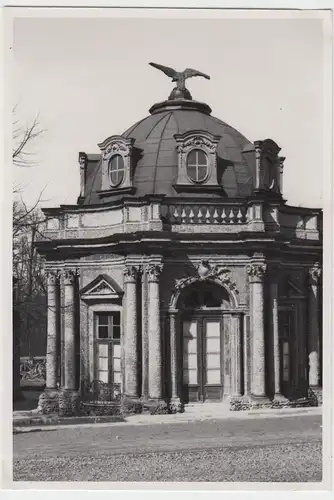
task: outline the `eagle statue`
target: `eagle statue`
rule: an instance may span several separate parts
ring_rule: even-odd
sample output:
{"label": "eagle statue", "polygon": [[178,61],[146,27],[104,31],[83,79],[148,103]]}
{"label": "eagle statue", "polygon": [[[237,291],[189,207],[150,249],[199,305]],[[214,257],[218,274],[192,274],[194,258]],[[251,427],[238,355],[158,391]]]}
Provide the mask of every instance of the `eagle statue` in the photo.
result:
{"label": "eagle statue", "polygon": [[171,78],[173,82],[176,82],[176,86],[173,90],[171,95],[168,99],[177,98],[186,98],[191,99],[191,95],[185,86],[185,80],[188,78],[198,76],[210,79],[210,76],[197,70],[192,69],[188,68],[181,72],[177,71],[172,68],[151,62],[149,64],[153,67],[157,68]]}

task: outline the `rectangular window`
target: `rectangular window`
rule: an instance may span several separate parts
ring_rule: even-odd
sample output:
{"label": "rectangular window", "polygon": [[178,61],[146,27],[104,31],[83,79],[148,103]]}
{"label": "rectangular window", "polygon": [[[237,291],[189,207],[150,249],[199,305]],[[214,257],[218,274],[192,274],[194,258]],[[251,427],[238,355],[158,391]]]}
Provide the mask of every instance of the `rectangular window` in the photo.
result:
{"label": "rectangular window", "polygon": [[111,384],[121,384],[121,351],[120,347],[121,325],[121,314],[118,310],[114,312],[99,312],[95,314],[96,341],[95,339],[96,349],[95,348],[96,355],[95,375],[96,379],[104,383]]}

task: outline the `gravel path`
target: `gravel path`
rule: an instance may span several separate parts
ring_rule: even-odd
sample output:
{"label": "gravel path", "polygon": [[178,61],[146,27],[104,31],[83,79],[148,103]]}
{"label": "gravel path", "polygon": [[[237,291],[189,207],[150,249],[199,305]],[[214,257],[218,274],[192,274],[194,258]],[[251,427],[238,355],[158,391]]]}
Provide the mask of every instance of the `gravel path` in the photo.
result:
{"label": "gravel path", "polygon": [[255,446],[251,448],[195,450],[179,452],[104,455],[96,457],[84,456],[73,461],[70,457],[46,458],[35,459],[31,461],[25,460],[16,460],[14,468],[14,481],[37,481],[170,481],[185,482],[189,481],[208,482],[221,481],[284,482],[296,482],[321,481],[321,444],[317,443],[290,445]]}
{"label": "gravel path", "polygon": [[14,481],[238,481],[304,482],[311,481],[321,481],[322,455],[321,444],[321,416],[306,416],[301,418],[267,419],[249,421],[201,422],[186,424],[156,425],[141,427],[129,426],[76,429],[64,429],[14,435]]}

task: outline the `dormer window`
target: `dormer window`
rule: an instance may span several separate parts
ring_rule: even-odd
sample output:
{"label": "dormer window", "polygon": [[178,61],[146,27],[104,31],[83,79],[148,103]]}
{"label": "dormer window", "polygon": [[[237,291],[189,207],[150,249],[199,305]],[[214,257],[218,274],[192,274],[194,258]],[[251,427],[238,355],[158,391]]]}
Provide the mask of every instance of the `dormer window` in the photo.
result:
{"label": "dormer window", "polygon": [[174,136],[177,144],[178,160],[178,174],[174,188],[177,192],[188,191],[210,191],[222,189],[217,180],[217,163],[216,150],[221,137],[215,136],[206,131],[196,130],[182,134],[178,134]]}
{"label": "dormer window", "polygon": [[99,145],[102,153],[102,163],[101,168],[102,172],[101,189],[99,192],[100,197],[103,197],[119,193],[131,193],[135,190],[132,184],[133,170],[134,167],[133,162],[133,147],[134,139],[130,138],[125,138],[121,136],[111,136]]}
{"label": "dormer window", "polygon": [[122,182],[124,178],[125,169],[124,168],[124,161],[122,156],[118,154],[115,155],[110,158],[109,163],[109,181],[111,186],[114,187],[119,187]]}
{"label": "dormer window", "polygon": [[197,149],[193,149],[188,153],[187,158],[187,173],[191,181],[197,183],[201,183],[205,181],[208,175],[208,158],[204,151]]}

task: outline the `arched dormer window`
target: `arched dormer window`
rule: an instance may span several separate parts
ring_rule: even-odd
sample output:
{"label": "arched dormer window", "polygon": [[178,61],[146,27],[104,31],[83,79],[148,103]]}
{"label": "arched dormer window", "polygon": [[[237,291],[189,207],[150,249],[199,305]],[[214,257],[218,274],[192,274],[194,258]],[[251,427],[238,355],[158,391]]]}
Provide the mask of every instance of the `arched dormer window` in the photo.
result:
{"label": "arched dormer window", "polygon": [[132,182],[133,172],[133,149],[134,139],[130,138],[126,139],[121,136],[111,136],[99,145],[102,154],[101,163],[102,176],[101,183],[101,190],[98,192],[101,197],[119,193],[120,192],[132,193],[134,189]]}
{"label": "arched dormer window", "polygon": [[206,179],[208,175],[209,165],[208,158],[206,154],[203,150],[199,149],[193,149],[188,153],[186,161],[187,167],[187,172],[188,176],[192,182],[199,183],[203,183]]}
{"label": "arched dormer window", "polygon": [[178,160],[178,174],[176,182],[174,185],[175,190],[180,191],[192,191],[196,190],[201,191],[222,189],[218,183],[217,178],[217,164],[216,151],[220,138],[219,136],[214,136],[206,131],[196,130],[180,134],[174,135],[177,144]]}
{"label": "arched dormer window", "polygon": [[109,181],[111,186],[113,187],[117,187],[121,185],[124,179],[125,173],[125,168],[123,156],[119,154],[112,155],[109,161]]}

